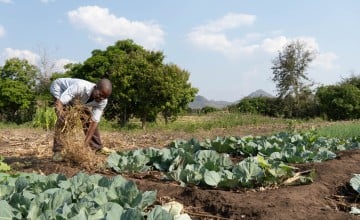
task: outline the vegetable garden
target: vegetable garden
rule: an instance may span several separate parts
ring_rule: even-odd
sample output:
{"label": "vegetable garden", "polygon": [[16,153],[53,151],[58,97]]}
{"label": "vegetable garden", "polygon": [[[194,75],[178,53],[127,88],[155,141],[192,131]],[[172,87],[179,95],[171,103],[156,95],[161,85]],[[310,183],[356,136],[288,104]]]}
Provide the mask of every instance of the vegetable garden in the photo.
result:
{"label": "vegetable garden", "polygon": [[[5,219],[181,219],[173,210],[160,207],[175,201],[183,205],[182,218],[203,219],[357,219],[357,199],[360,192],[360,168],[358,164],[360,160],[360,143],[358,138],[333,138],[320,136],[315,131],[301,132],[280,132],[263,135],[264,129],[259,132],[241,127],[241,131],[213,134],[211,138],[199,140],[202,134],[185,135],[181,133],[145,133],[133,135],[114,132],[105,132],[103,137],[105,144],[118,151],[108,156],[97,155],[104,163],[103,168],[90,169],[73,162],[53,163],[51,159],[52,133],[17,129],[0,129],[0,153],[3,157],[3,161],[11,166],[12,171],[0,174],[0,214]],[[234,133],[243,135],[235,137]]]}

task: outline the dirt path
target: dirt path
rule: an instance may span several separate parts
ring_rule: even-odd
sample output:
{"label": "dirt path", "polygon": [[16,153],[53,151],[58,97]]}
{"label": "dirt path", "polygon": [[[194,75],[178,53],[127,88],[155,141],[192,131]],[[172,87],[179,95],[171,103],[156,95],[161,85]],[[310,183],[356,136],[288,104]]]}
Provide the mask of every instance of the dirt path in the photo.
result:
{"label": "dirt path", "polygon": [[[176,183],[161,181],[153,174],[126,176],[135,182],[141,190],[158,190],[158,203],[164,201],[175,200],[185,205],[185,209],[193,219],[262,219],[266,220],[297,219],[360,219],[348,213],[351,205],[355,205],[355,195],[348,183],[354,173],[360,173],[360,150],[341,152],[335,160],[318,163],[302,165],[307,169],[313,169],[317,172],[313,184],[298,186],[282,186],[277,188],[262,190],[258,189],[230,191],[195,187],[180,187]],[[0,155],[17,171],[34,172],[46,174],[55,173],[62,173],[70,177],[78,172],[98,173],[110,176],[114,174],[110,170],[86,169],[76,164],[67,162],[53,163],[51,157],[52,133],[39,130],[27,129],[1,129],[0,134]],[[272,132],[274,128],[240,128],[230,131],[221,130],[194,134],[179,133],[164,133],[160,134],[141,132],[137,134],[125,134],[114,132],[103,133],[103,141],[106,146],[118,150],[154,146],[162,146],[177,138],[183,139],[220,136],[227,135],[267,134]],[[106,156],[100,159],[105,160]]]}

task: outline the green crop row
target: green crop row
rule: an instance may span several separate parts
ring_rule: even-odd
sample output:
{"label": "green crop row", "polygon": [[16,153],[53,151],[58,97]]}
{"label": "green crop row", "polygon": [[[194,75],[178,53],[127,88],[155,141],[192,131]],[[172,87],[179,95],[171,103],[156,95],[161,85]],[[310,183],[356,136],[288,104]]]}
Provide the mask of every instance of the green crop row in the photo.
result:
{"label": "green crop row", "polygon": [[79,219],[97,219],[144,220],[142,219],[153,220],[161,219],[168,220],[173,220],[173,216],[167,211],[160,206],[154,205],[156,198],[156,191],[148,191],[142,192],[138,190],[135,183],[127,180],[119,175],[112,178],[108,178],[98,175],[88,175],[83,173],[79,173],[71,178],[67,179],[64,175],[58,174],[52,174],[48,176],[22,173],[16,175],[4,174],[0,174],[0,219],[56,219],[60,220],[71,219],[75,220]]}
{"label": "green crop row", "polygon": [[[184,185],[192,184],[216,187],[236,188],[237,187],[252,187],[276,184],[280,184],[285,180],[295,175],[296,168],[288,164],[312,162],[318,162],[336,158],[336,152],[343,150],[360,148],[360,144],[358,138],[351,138],[347,139],[323,137],[313,131],[304,133],[287,133],[283,132],[270,136],[221,137],[211,140],[200,142],[194,139],[187,141],[175,141],[166,148],[151,148],[141,149],[123,152],[117,152],[110,155],[107,160],[107,165],[118,173],[131,172],[144,172],[150,170],[157,170],[164,173],[164,179],[168,179],[177,181]],[[245,158],[239,162],[233,162],[231,158],[241,157]],[[312,178],[304,178],[302,182],[309,182]]]}

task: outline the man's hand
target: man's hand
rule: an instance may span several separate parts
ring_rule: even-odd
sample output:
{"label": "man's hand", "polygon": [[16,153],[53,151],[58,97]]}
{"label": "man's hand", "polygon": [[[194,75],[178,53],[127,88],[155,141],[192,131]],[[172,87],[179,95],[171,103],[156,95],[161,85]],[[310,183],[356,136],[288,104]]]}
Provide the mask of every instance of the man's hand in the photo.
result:
{"label": "man's hand", "polygon": [[85,146],[88,146],[93,135],[98,124],[97,122],[93,121],[91,121],[90,124],[88,131],[87,131],[84,143]]}

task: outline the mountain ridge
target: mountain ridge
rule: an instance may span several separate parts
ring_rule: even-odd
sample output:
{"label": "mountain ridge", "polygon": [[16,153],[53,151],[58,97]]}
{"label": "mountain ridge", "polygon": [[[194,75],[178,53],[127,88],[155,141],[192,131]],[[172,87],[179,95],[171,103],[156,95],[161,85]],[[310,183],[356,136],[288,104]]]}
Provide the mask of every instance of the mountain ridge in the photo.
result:
{"label": "mountain ridge", "polygon": [[[189,108],[194,109],[200,109],[208,106],[209,107],[213,107],[219,109],[221,109],[227,106],[238,103],[241,99],[239,101],[231,102],[227,101],[209,100],[203,96],[199,95],[196,95],[194,101],[190,103],[189,104]],[[247,96],[246,97],[254,98],[255,97],[274,97],[274,96],[267,92],[261,89],[259,89],[251,93]]]}
{"label": "mountain ridge", "polygon": [[245,96],[249,98],[256,97],[274,97],[274,96],[267,92],[261,89],[259,89],[251,93],[247,96]]}

